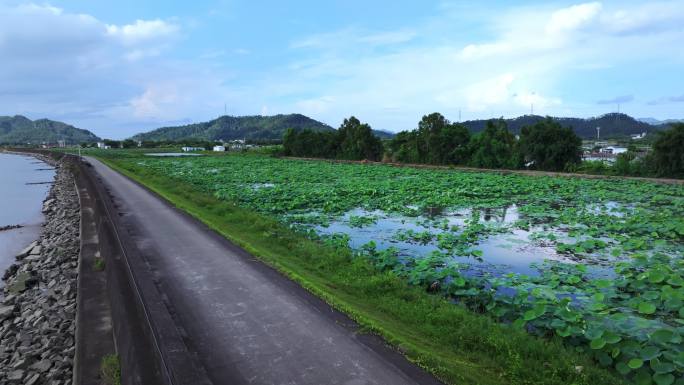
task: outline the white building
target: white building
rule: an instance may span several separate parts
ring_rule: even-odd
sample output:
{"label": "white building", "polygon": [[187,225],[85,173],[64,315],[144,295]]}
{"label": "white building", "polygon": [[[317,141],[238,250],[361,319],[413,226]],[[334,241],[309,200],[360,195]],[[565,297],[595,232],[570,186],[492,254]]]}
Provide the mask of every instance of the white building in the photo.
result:
{"label": "white building", "polygon": [[646,132],[642,132],[641,134],[632,135],[631,138],[633,140],[638,140],[644,138],[646,136]]}
{"label": "white building", "polygon": [[600,152],[605,154],[609,154],[616,155],[627,152],[627,148],[623,147],[612,146],[608,146],[601,149]]}
{"label": "white building", "polygon": [[192,147],[186,146],[181,148],[183,152],[204,151],[205,149],[202,147]]}
{"label": "white building", "polygon": [[105,149],[107,147],[104,142],[97,142],[97,148],[101,149]]}
{"label": "white building", "polygon": [[225,146],[221,145],[217,145],[213,147],[213,151],[216,152],[225,152],[226,150]]}

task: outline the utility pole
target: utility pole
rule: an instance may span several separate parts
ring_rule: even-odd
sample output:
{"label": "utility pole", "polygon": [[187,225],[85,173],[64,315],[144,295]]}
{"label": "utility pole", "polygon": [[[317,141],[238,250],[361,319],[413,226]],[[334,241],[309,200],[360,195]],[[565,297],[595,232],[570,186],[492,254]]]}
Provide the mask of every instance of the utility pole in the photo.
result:
{"label": "utility pole", "polygon": [[458,112],[458,122],[461,122],[461,109],[459,109]]}
{"label": "utility pole", "polygon": [[530,115],[534,115],[533,108],[533,103],[531,103]]}
{"label": "utility pole", "polygon": [[224,102],[224,116],[228,115],[227,114],[227,103]]}

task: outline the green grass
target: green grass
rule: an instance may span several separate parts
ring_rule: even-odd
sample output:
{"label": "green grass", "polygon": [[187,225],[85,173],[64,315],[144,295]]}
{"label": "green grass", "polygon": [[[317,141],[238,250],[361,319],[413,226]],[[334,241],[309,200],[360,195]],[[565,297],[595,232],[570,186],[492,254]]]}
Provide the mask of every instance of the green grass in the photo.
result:
{"label": "green grass", "polygon": [[101,361],[100,368],[100,373],[102,380],[103,384],[108,385],[121,385],[121,378],[119,358],[117,354],[110,354],[103,357]]}
{"label": "green grass", "polygon": [[103,271],[105,268],[105,260],[101,257],[95,257],[94,261],[93,262],[93,271],[98,271],[96,272]]}
{"label": "green grass", "polygon": [[104,156],[99,158],[115,169],[141,183],[263,261],[267,263],[358,322],[364,331],[377,333],[412,361],[425,368],[448,384],[618,384],[622,382],[610,372],[599,367],[588,358],[563,345],[557,338],[546,339],[536,338],[522,331],[494,322],[487,316],[474,313],[439,296],[426,293],[423,289],[411,286],[390,272],[380,272],[362,258],[355,258],[349,249],[328,247],[294,232],[272,218],[234,205],[181,181],[154,174],[144,168]]}

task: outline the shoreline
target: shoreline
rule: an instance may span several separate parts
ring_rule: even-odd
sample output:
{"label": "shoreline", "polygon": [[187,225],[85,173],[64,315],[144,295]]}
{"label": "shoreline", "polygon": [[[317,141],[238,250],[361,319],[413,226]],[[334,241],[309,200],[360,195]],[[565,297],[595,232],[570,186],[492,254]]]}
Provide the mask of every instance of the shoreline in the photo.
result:
{"label": "shoreline", "polygon": [[[9,198],[10,205],[6,201],[0,205],[1,210],[9,210],[9,216],[4,216],[3,223],[0,223],[0,276],[14,263],[16,254],[32,242],[39,239],[42,226],[45,221],[45,215],[41,212],[42,204],[49,192],[55,177],[55,170],[49,158],[32,154],[22,153],[0,149],[0,156],[9,162],[11,171],[6,170],[0,173],[3,177],[9,177],[9,181],[12,185],[7,193],[0,194],[4,198]],[[28,184],[35,180],[46,180],[49,179],[50,186],[38,186],[34,188],[40,191],[36,191]],[[49,177],[45,178],[42,174],[34,171],[51,170]],[[0,280],[0,301],[3,297],[4,282]],[[34,164],[38,164],[46,168],[34,169]],[[18,194],[28,198],[17,199]]]}
{"label": "shoreline", "polygon": [[56,172],[53,183],[42,207],[44,219],[37,239],[18,254],[14,263],[3,274],[5,298],[0,300],[0,384],[71,384],[75,343],[76,290],[80,242],[79,238],[80,206],[72,174],[62,164],[43,155],[19,153],[24,156],[32,156],[54,167]]}

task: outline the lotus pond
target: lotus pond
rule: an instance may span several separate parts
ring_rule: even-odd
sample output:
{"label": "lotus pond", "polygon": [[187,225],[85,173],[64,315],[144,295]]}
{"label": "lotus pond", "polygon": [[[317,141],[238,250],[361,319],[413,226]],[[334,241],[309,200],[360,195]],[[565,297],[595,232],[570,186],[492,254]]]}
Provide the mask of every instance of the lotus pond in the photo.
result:
{"label": "lotus pond", "polygon": [[684,194],[684,186],[631,180],[570,178],[407,168],[389,166],[278,159],[262,156],[231,155],[188,158],[154,158],[133,156],[120,162],[188,183],[214,196],[274,217],[299,232],[335,247],[351,247],[359,258],[366,258],[379,269],[392,271],[410,283],[447,297],[475,311],[486,313],[500,321],[541,336],[559,335],[571,346],[624,375],[628,382],[640,384],[684,384]]}

